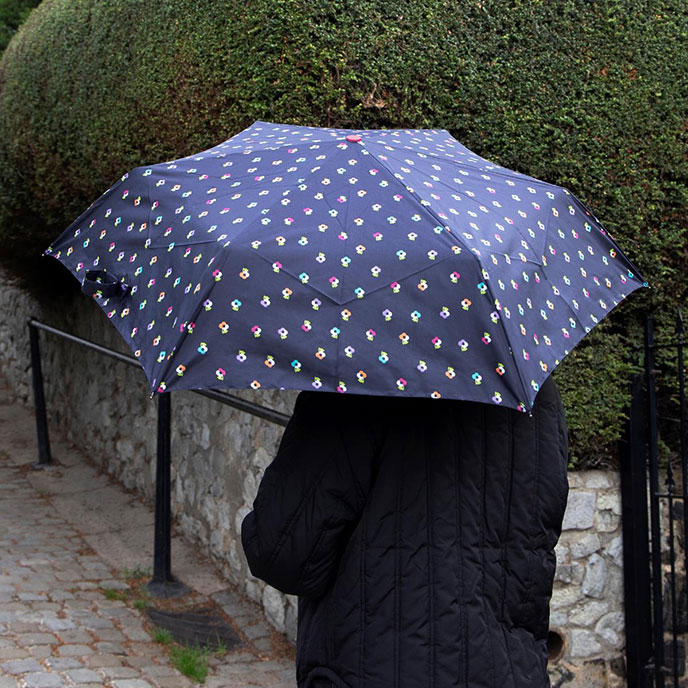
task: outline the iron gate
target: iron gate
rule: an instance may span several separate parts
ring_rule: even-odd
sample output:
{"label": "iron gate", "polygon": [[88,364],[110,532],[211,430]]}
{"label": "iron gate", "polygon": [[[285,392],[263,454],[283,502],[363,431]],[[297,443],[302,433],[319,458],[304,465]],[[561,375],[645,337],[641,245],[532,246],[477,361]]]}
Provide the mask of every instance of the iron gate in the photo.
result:
{"label": "iron gate", "polygon": [[[684,346],[685,326],[679,311],[674,332],[668,337],[655,338],[654,320],[651,316],[646,319],[645,340],[645,373],[633,381],[626,447],[621,467],[627,679],[629,688],[676,688],[687,685],[685,674],[685,650],[688,637],[688,605],[686,597],[686,574],[688,570],[688,548],[684,545],[688,528],[688,472]],[[662,375],[662,395],[658,400],[657,379]]]}

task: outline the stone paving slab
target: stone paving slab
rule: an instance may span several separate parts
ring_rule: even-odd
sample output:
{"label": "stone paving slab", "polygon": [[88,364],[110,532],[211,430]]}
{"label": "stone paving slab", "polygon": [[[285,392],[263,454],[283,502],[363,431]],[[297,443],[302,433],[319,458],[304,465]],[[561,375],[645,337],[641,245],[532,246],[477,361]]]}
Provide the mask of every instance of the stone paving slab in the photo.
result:
{"label": "stone paving slab", "polygon": [[[172,666],[165,647],[152,641],[152,627],[144,612],[119,599],[107,599],[104,588],[126,592],[130,589],[121,568],[148,567],[152,559],[152,509],[88,462],[78,451],[61,441],[53,428],[51,440],[56,465],[38,471],[31,467],[37,456],[34,420],[29,410],[9,402],[6,391],[0,384],[0,688],[189,688],[196,685]],[[172,544],[172,558],[175,574],[193,588],[191,599],[214,605],[234,628],[244,643],[233,650],[209,660],[208,688],[246,688],[253,685],[268,688],[294,688],[294,647],[267,624],[258,606],[246,598],[188,543],[175,533]]]}

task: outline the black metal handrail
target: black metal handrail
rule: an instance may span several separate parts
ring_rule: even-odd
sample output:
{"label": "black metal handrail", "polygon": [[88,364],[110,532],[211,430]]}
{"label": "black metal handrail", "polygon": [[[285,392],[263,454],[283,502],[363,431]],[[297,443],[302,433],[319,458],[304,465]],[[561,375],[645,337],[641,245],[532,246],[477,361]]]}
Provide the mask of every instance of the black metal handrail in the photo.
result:
{"label": "black metal handrail", "polygon": [[[152,595],[159,597],[172,597],[187,594],[190,589],[175,578],[171,571],[171,441],[171,398],[168,392],[158,394],[155,522],[153,576],[147,587]],[[32,376],[37,432],[39,460],[32,465],[37,469],[52,464],[38,330],[42,330],[129,365],[142,368],[138,359],[48,325],[31,316],[27,321],[29,332]],[[192,390],[192,392],[281,426],[286,426],[289,420],[288,415],[219,390]]]}

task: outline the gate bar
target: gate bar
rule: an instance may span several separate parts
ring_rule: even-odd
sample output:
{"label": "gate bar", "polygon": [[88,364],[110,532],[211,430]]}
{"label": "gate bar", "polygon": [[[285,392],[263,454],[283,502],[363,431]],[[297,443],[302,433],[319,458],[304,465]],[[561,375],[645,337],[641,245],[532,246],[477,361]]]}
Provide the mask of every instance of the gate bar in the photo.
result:
{"label": "gate bar", "polygon": [[647,490],[647,478],[644,424],[643,374],[638,374],[631,382],[631,401],[626,429],[626,441],[621,455],[620,474],[621,481],[624,596],[624,612],[626,639],[627,688],[649,688],[649,678],[646,667],[652,661],[652,634],[648,621],[651,617],[650,584],[650,553],[648,535]]}
{"label": "gate bar", "polygon": [[659,491],[658,460],[658,433],[656,411],[656,396],[654,376],[655,353],[654,348],[654,318],[648,315],[645,326],[645,341],[646,347],[645,366],[648,408],[648,434],[650,493],[650,510],[652,545],[652,571],[654,651],[653,656],[654,688],[665,688],[664,673],[666,669],[664,665],[665,658],[663,632],[663,577],[661,561],[661,541],[659,501],[656,495]]}

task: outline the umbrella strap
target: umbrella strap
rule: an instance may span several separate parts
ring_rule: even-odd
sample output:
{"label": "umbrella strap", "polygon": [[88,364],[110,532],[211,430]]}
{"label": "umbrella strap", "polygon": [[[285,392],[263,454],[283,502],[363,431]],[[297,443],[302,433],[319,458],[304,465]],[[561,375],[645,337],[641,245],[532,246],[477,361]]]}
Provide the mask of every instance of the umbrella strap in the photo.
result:
{"label": "umbrella strap", "polygon": [[86,294],[92,296],[101,296],[105,298],[116,297],[122,297],[128,293],[130,288],[123,280],[104,270],[87,270],[82,281],[82,291]]}

